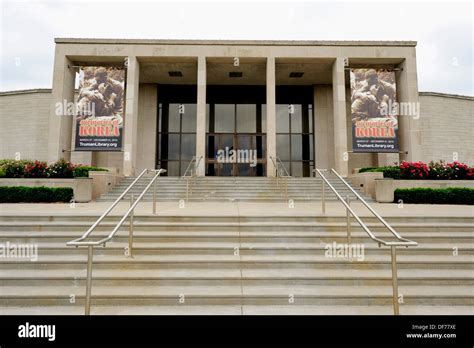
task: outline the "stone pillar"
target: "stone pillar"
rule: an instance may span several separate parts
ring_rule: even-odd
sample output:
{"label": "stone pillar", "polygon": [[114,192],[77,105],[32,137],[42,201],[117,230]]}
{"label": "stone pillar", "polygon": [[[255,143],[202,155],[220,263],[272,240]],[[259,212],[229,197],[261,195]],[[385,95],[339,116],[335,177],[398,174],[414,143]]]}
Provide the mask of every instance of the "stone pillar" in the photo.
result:
{"label": "stone pillar", "polygon": [[[70,160],[73,115],[68,115],[67,103],[74,103],[75,83],[75,79],[76,69],[72,68],[72,62],[64,55],[59,51],[59,47],[56,45],[52,91],[52,98],[49,121],[48,148],[48,163],[54,162],[62,158]],[[69,108],[69,111],[74,110],[74,108]]]}
{"label": "stone pillar", "polygon": [[395,164],[393,163],[399,163],[400,161],[400,157],[398,153],[377,153],[377,166],[391,166]]}
{"label": "stone pillar", "polygon": [[157,97],[157,84],[140,84],[139,98],[138,129],[138,133],[139,135],[137,143],[136,173],[140,173],[144,169],[152,169],[156,168],[156,152],[157,130],[157,112],[158,108]]}
{"label": "stone pillar", "polygon": [[334,168],[340,175],[344,177],[348,175],[348,159],[346,113],[345,88],[344,62],[342,57],[337,57],[332,67],[333,97],[334,138]]}
{"label": "stone pillar", "polygon": [[276,89],[275,66],[275,57],[267,57],[266,76],[266,145],[267,177],[275,177],[275,167],[270,157],[276,158]]}
{"label": "stone pillar", "polygon": [[135,56],[130,56],[128,59],[127,74],[126,93],[125,114],[123,134],[123,147],[124,151],[123,162],[123,171],[125,176],[130,176],[135,175],[137,147],[138,124],[139,76],[139,62]]}
{"label": "stone pillar", "polygon": [[409,110],[412,115],[399,115],[398,119],[399,125],[399,145],[401,153],[399,159],[409,161],[419,161],[422,159],[421,148],[421,133],[419,116],[420,116],[419,110],[418,91],[417,80],[416,57],[409,57],[398,66],[403,70],[397,71],[396,77],[398,102],[407,104],[401,104],[401,110]]}
{"label": "stone pillar", "polygon": [[205,176],[206,145],[206,75],[206,56],[198,56],[197,79],[197,97],[196,142],[196,159],[199,163],[196,174],[199,176]]}
{"label": "stone pillar", "polygon": [[328,169],[334,167],[334,143],[331,139],[334,132],[333,105],[333,94],[331,86],[323,85],[315,85],[313,92],[314,105],[313,109],[314,135],[315,152],[314,153],[315,167],[319,169]]}

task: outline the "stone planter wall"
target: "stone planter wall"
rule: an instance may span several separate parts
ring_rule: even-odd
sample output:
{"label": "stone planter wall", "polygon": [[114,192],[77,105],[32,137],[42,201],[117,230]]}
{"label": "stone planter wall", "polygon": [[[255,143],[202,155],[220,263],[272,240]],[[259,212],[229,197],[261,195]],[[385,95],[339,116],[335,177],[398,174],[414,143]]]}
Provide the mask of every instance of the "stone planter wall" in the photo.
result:
{"label": "stone planter wall", "polygon": [[122,180],[123,176],[117,173],[112,172],[100,171],[89,171],[89,178],[93,179],[92,195],[92,199],[96,200],[95,199],[106,193],[110,190]]}
{"label": "stone planter wall", "polygon": [[46,178],[42,179],[36,178],[0,178],[0,186],[17,186],[38,187],[42,186],[49,187],[68,187],[73,188],[75,202],[81,203],[88,202],[92,201],[92,196],[93,178],[72,178],[68,179],[60,178]]}
{"label": "stone planter wall", "polygon": [[363,173],[356,173],[349,176],[348,179],[350,180],[354,187],[358,188],[364,192],[365,194],[375,198],[375,179],[383,179],[383,172],[365,172]]}
{"label": "stone planter wall", "polygon": [[406,188],[436,188],[459,187],[474,188],[474,180],[405,180],[383,179],[375,179],[375,201],[383,203],[392,203],[394,200],[394,191],[399,188],[403,189]]}

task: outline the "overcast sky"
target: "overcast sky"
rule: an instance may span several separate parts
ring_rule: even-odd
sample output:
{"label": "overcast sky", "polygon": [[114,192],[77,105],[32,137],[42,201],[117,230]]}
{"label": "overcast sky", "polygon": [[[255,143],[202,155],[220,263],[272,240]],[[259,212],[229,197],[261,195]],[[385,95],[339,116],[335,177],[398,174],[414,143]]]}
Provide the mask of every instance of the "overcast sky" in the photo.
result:
{"label": "overcast sky", "polygon": [[206,3],[194,2],[85,1],[1,1],[0,91],[34,88],[51,88],[55,37],[96,38],[219,39],[328,40],[417,40],[419,90],[469,95],[474,95],[473,84],[473,6],[471,1],[438,3],[428,2],[417,3],[411,2],[394,3],[390,2],[351,3],[335,2],[244,2],[240,3],[224,1]]}

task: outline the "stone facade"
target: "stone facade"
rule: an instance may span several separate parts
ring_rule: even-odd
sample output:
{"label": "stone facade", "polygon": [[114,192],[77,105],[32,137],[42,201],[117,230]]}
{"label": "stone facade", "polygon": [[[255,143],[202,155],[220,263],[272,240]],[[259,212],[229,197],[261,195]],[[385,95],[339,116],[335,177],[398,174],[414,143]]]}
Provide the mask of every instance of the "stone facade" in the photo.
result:
{"label": "stone facade", "polygon": [[[283,41],[203,41],[57,39],[52,90],[37,90],[0,93],[1,128],[0,158],[13,158],[17,152],[24,158],[53,161],[63,157],[77,163],[90,164],[117,169],[127,175],[155,166],[156,144],[157,96],[160,92],[159,83],[170,83],[166,73],[160,66],[177,66],[192,78],[185,83],[197,85],[197,123],[196,156],[205,154],[205,141],[206,85],[211,84],[225,84],[219,77],[231,57],[238,57],[249,67],[250,77],[241,83],[266,85],[267,111],[267,156],[275,156],[275,86],[294,83],[314,86],[314,134],[316,166],[320,168],[335,167],[343,176],[360,167],[390,164],[400,160],[453,160],[453,152],[458,153],[458,160],[472,164],[474,160],[474,147],[472,107],[474,98],[433,93],[418,93],[417,88],[415,42]],[[123,59],[128,58],[126,115],[123,152],[110,153],[73,152],[74,127],[71,116],[58,116],[53,112],[56,102],[74,99],[74,64],[95,64],[99,59],[104,64],[123,64]],[[400,154],[357,154],[351,152],[350,87],[343,60],[347,57],[351,66],[389,66],[397,68],[398,101],[421,102],[421,119],[400,118]],[[287,80],[286,65],[307,69],[308,73],[302,81]],[[199,174],[203,174],[203,168],[199,168]],[[271,161],[267,160],[267,166],[271,166]]]}

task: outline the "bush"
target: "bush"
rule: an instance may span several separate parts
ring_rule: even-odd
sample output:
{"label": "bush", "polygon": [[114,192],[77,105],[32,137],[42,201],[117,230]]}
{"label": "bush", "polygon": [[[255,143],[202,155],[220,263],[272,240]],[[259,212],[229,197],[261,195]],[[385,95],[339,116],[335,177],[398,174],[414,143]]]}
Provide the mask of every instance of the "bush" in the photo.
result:
{"label": "bush", "polygon": [[4,187],[0,187],[0,203],[39,203],[62,202],[70,202],[73,197],[73,188],[52,188],[41,186],[43,187],[27,187],[23,186],[13,187]]}
{"label": "bush", "polygon": [[90,166],[79,166],[75,167],[73,175],[75,177],[88,177],[89,171],[108,171],[107,169],[98,167]]}
{"label": "bush", "polygon": [[46,162],[34,161],[36,162],[34,162],[30,164],[26,164],[24,168],[24,177],[27,178],[46,178],[48,175],[48,167]]}
{"label": "bush", "polygon": [[107,169],[91,166],[87,166],[75,165],[63,159],[62,159],[48,166],[46,162],[25,160],[0,160],[0,177],[11,178],[63,178],[84,177],[88,177],[89,171],[107,171]]}
{"label": "bush", "polygon": [[4,177],[11,178],[20,178],[24,177],[24,174],[25,166],[33,164],[35,162],[28,160],[2,160],[0,163],[1,168],[3,173],[4,173]]}
{"label": "bush", "polygon": [[71,163],[63,159],[62,159],[49,166],[48,171],[48,176],[52,178],[73,178],[74,170],[76,167]]}
{"label": "bush", "polygon": [[426,204],[451,204],[470,205],[474,205],[474,189],[468,188],[458,188],[453,187],[449,188],[438,188],[440,189],[424,188],[396,189],[394,193],[395,203],[401,200],[405,203]]}
{"label": "bush", "polygon": [[385,169],[383,171],[383,177],[385,178],[400,179],[401,177],[401,171],[399,167],[394,166],[392,167],[385,167]]}
{"label": "bush", "polygon": [[425,163],[421,162],[407,162],[403,161],[400,166],[400,177],[403,179],[423,179],[428,178],[429,171],[428,167]]}
{"label": "bush", "polygon": [[404,162],[399,166],[373,167],[367,167],[359,169],[359,173],[368,172],[383,172],[385,178],[418,180],[422,179],[443,180],[465,180],[474,179],[474,168],[459,162],[447,163],[443,161],[435,162],[431,161],[428,165],[422,162]]}

